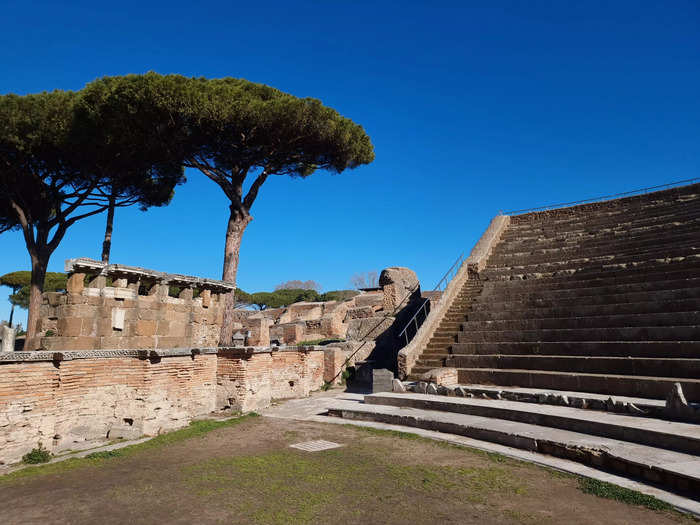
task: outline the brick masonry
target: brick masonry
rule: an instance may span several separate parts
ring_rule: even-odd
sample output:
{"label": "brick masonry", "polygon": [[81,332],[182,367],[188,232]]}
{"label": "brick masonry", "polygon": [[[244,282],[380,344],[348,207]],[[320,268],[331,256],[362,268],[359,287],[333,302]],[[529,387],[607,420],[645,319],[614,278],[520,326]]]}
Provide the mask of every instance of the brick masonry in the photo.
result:
{"label": "brick masonry", "polygon": [[323,384],[324,354],[323,349],[311,347],[300,349],[292,348],[283,350],[243,348],[220,349],[122,350],[0,353],[0,463],[15,463],[39,443],[54,453],[88,447],[119,437],[134,438],[144,435],[154,435],[186,425],[195,418],[223,409],[249,411],[266,406],[274,399],[305,396]]}

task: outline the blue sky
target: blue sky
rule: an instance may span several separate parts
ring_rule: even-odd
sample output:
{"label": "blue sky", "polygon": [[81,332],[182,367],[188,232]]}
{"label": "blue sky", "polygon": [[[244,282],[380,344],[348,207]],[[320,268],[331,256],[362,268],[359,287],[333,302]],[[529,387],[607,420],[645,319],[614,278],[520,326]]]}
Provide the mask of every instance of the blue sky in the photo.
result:
{"label": "blue sky", "polygon": [[[0,34],[0,93],[26,93],[55,89],[78,89],[96,77],[149,71],[211,77],[234,76],[271,85],[296,95],[316,97],[365,127],[376,148],[374,164],[335,176],[320,172],[305,180],[275,177],[266,182],[252,210],[254,219],[244,235],[238,278],[239,286],[248,291],[266,290],[289,279],[316,280],[327,290],[348,287],[352,274],[397,265],[413,268],[429,290],[462,250],[470,250],[494,214],[508,210],[580,199],[695,177],[700,173],[700,4],[694,1],[536,2],[264,2],[9,2],[2,0],[3,30]],[[161,270],[220,278],[228,203],[217,185],[192,171],[169,207],[147,211],[121,210],[116,217],[111,261]],[[61,271],[66,257],[99,257],[105,217],[99,216],[74,226],[53,256],[49,270]],[[0,274],[30,266],[20,233],[0,234]],[[7,302],[0,299],[0,320],[8,316]]]}

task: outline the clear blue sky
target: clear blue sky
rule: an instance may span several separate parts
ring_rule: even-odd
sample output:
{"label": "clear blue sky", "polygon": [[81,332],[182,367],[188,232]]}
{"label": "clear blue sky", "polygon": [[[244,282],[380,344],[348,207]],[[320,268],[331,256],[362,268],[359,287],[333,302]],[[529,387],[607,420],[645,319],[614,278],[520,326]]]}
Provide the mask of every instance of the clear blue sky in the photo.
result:
{"label": "clear blue sky", "polygon": [[[266,290],[287,279],[316,280],[327,290],[347,287],[352,273],[398,265],[412,267],[429,290],[461,251],[470,249],[497,211],[580,199],[698,176],[700,164],[700,3],[694,1],[549,2],[338,2],[76,2],[2,2],[3,30],[0,34],[0,93],[25,93],[55,89],[77,89],[99,76],[153,71],[207,77],[233,76],[268,84],[296,95],[316,97],[365,127],[376,148],[374,164],[338,175],[318,173],[305,180],[276,177],[266,182],[252,211],[255,219],[244,233],[238,283],[246,291]],[[193,171],[169,207],[141,213],[135,209],[117,212],[111,261],[168,271],[220,278],[228,203],[218,187]],[[104,215],[74,226],[52,258],[49,270],[62,271],[64,258],[83,256],[99,258]],[[29,266],[29,258],[19,233],[0,235],[0,274]],[[0,300],[0,320],[8,316],[7,302]]]}

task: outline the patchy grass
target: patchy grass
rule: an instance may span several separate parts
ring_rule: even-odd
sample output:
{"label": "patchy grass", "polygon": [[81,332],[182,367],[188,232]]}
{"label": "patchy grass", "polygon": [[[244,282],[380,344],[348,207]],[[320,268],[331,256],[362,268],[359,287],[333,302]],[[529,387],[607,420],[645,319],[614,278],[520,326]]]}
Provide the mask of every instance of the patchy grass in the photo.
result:
{"label": "patchy grass", "polygon": [[592,494],[602,498],[611,499],[629,504],[642,506],[654,510],[664,511],[673,510],[671,505],[656,498],[645,494],[610,483],[590,478],[579,478],[579,488],[584,492],[588,494]]}
{"label": "patchy grass", "polygon": [[237,425],[252,418],[258,417],[257,413],[250,413],[243,416],[224,420],[206,420],[194,421],[187,427],[160,435],[144,442],[109,451],[94,452],[82,458],[70,458],[63,461],[18,470],[0,477],[0,484],[31,477],[62,473],[82,467],[93,466],[98,466],[105,461],[116,458],[129,456],[138,452],[172,444],[185,440],[204,436],[211,431],[221,428]]}
{"label": "patchy grass", "polygon": [[397,464],[390,456],[374,454],[371,445],[351,447],[310,454],[289,450],[274,451],[253,456],[237,456],[212,459],[182,468],[184,484],[197,496],[213,502],[219,501],[235,491],[238,497],[228,503],[232,513],[251,516],[255,523],[275,525],[280,524],[320,523],[331,509],[346,506],[345,498],[350,494],[353,500],[370,505],[403,501],[406,496],[415,492],[453,502],[466,499],[473,503],[482,503],[493,494],[520,495],[527,492],[520,480],[513,478],[507,469],[494,466],[483,467],[463,467]]}

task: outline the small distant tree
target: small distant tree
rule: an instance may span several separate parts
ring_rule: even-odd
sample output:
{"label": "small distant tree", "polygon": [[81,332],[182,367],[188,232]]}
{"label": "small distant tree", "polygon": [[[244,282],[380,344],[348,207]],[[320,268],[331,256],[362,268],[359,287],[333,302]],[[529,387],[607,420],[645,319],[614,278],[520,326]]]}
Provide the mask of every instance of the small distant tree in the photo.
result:
{"label": "small distant tree", "polygon": [[[16,271],[0,276],[0,285],[8,287],[12,289],[12,293],[9,297],[11,308],[9,320],[9,325],[12,326],[15,305],[25,309],[29,308],[29,304],[31,281],[31,271]],[[43,291],[61,291],[65,290],[67,281],[67,274],[59,272],[47,272],[45,278]]]}
{"label": "small distant tree", "polygon": [[373,288],[377,287],[378,281],[378,275],[376,271],[366,271],[368,272],[358,273],[351,277],[350,282],[353,287],[357,289],[368,288]]}
{"label": "small distant tree", "polygon": [[295,289],[308,290],[314,290],[320,292],[321,288],[322,288],[320,284],[315,281],[311,280],[304,281],[298,280],[292,280],[282,283],[275,286],[275,290],[291,290]]}
{"label": "small distant tree", "polygon": [[330,291],[323,293],[320,297],[320,301],[346,301],[351,299],[360,293],[356,290],[336,290],[334,291]]}

